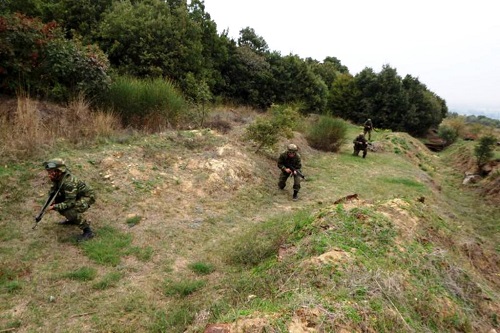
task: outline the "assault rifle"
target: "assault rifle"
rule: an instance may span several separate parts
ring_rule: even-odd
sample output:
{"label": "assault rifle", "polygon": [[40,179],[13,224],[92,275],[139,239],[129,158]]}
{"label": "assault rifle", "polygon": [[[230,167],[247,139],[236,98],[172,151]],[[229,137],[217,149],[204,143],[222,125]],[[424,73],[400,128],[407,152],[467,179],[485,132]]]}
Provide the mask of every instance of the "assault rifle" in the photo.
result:
{"label": "assault rifle", "polygon": [[292,172],[293,174],[294,172],[298,175],[303,179],[305,179],[305,177],[300,170],[301,169],[296,169],[292,167],[288,167]]}
{"label": "assault rifle", "polygon": [[63,184],[63,181],[65,177],[62,178],[59,188],[50,196],[49,197],[46,202],[42,208],[40,212],[35,218],[35,224],[32,229],[35,230],[38,225],[38,223],[42,220],[43,216],[45,213],[47,208],[51,206],[59,192]]}

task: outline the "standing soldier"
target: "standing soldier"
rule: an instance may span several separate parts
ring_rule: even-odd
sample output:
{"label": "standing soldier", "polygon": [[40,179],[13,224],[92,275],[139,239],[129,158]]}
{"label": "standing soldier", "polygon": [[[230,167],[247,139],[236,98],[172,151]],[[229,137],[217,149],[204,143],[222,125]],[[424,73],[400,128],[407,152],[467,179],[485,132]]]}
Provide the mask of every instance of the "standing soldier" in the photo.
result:
{"label": "standing soldier", "polygon": [[364,137],[364,133],[359,133],[359,134],[353,141],[354,146],[354,150],[353,155],[355,156],[359,156],[359,152],[362,151],[363,151],[363,153],[362,157],[365,158],[367,154],[367,148],[368,144],[366,138]]}
{"label": "standing soldier", "polygon": [[44,166],[52,183],[52,187],[49,191],[49,197],[59,190],[52,205],[47,209],[57,211],[67,219],[58,223],[62,225],[77,225],[84,233],[78,237],[78,241],[84,241],[93,238],[94,235],[87,220],[84,218],[83,214],[95,201],[95,196],[92,188],[76,177],[69,173],[63,160],[59,158],[55,158],[44,163]]}
{"label": "standing soldier", "polygon": [[298,152],[298,147],[294,144],[289,144],[286,151],[280,154],[278,160],[277,165],[281,172],[279,179],[278,185],[281,190],[285,188],[287,179],[292,175],[294,180],[293,189],[293,200],[298,200],[298,193],[301,187],[300,183],[301,181],[301,158]]}
{"label": "standing soldier", "polygon": [[373,129],[373,124],[370,118],[365,121],[364,126],[363,132],[366,137],[367,132],[368,134],[368,140],[372,141],[371,140],[371,132]]}

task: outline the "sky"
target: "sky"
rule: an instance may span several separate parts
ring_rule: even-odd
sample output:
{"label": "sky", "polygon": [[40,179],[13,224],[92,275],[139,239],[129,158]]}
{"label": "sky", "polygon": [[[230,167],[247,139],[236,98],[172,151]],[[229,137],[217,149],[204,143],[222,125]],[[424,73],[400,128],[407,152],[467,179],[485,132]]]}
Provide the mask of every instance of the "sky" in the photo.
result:
{"label": "sky", "polygon": [[335,57],[354,75],[368,66],[378,73],[388,63],[402,78],[408,74],[419,79],[430,90],[445,100],[450,111],[476,110],[475,114],[483,114],[500,119],[500,7],[499,0],[421,0],[417,1],[395,0],[205,0],[205,10],[216,24],[219,32],[228,31],[231,38],[238,40],[239,31],[247,27],[253,28],[256,34],[264,38],[271,51],[278,51],[283,56],[291,54],[322,61],[328,56]]}

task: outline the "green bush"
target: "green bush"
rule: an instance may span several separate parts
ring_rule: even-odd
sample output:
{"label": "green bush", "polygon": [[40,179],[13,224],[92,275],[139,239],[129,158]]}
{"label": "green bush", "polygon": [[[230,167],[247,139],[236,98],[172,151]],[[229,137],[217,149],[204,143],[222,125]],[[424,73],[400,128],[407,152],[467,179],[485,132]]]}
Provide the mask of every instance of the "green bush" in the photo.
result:
{"label": "green bush", "polygon": [[445,125],[441,125],[438,130],[438,136],[442,139],[446,141],[446,145],[449,145],[455,142],[458,137],[458,132],[455,128]]}
{"label": "green bush", "polygon": [[102,51],[96,46],[84,45],[79,40],[67,40],[62,29],[53,22],[45,24],[39,20],[17,13],[0,17],[0,85],[7,93],[14,94],[21,90],[27,91],[31,95],[35,95],[59,101],[67,102],[74,97],[82,94],[92,99],[107,89],[110,82],[108,74],[109,64],[108,60]]}
{"label": "green bush", "polygon": [[339,118],[335,118],[330,116],[320,116],[317,122],[312,125],[308,131],[306,137],[309,144],[312,147],[319,150],[324,151],[338,152],[345,141],[348,125],[345,121]]}
{"label": "green bush", "polygon": [[125,125],[144,126],[148,129],[158,130],[170,125],[175,125],[179,123],[182,112],[186,110],[187,106],[186,102],[183,97],[176,89],[170,81],[161,78],[151,79],[138,79],[130,77],[118,76],[111,85],[110,89],[103,98],[103,102],[107,107],[111,108],[121,116]]}
{"label": "green bush", "polygon": [[284,105],[272,105],[270,111],[270,116],[258,118],[254,123],[249,125],[246,132],[246,138],[255,141],[258,145],[257,152],[264,147],[272,148],[278,142],[280,137],[285,137],[289,138],[293,137],[293,130],[297,124],[300,117],[297,109],[298,108]]}
{"label": "green bush", "polygon": [[475,157],[476,155],[478,169],[481,170],[482,166],[484,166],[494,155],[493,151],[493,147],[496,142],[496,138],[490,135],[480,137],[479,142],[475,147],[474,150]]}

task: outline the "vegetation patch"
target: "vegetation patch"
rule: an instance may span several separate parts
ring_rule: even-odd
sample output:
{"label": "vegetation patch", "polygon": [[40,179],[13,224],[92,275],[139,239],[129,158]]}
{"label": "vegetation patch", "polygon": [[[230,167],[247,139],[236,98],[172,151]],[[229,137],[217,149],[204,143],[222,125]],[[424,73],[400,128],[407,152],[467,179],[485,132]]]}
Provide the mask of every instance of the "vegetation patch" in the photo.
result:
{"label": "vegetation patch", "polygon": [[104,227],[96,231],[97,236],[94,240],[84,243],[82,246],[85,255],[99,264],[115,266],[120,263],[120,258],[126,254],[130,247],[132,240],[132,236],[121,232],[111,227]]}

